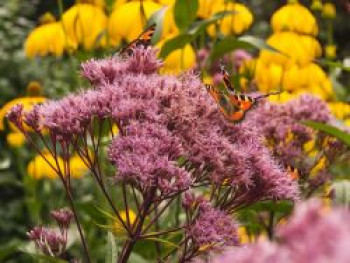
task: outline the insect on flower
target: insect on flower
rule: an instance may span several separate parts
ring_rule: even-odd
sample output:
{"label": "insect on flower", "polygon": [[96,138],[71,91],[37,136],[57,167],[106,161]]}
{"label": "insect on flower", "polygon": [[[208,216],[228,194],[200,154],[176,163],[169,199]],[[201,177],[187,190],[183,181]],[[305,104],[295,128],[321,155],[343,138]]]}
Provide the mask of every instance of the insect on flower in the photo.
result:
{"label": "insect on flower", "polygon": [[143,31],[136,39],[132,41],[119,52],[120,55],[127,53],[129,55],[131,55],[133,53],[133,49],[138,46],[142,46],[146,47],[150,45],[152,37],[154,33],[156,28],[156,24],[152,24]]}
{"label": "insect on flower", "polygon": [[298,180],[300,177],[300,172],[296,167],[289,165],[287,165],[286,168],[287,172],[292,180]]}
{"label": "insect on flower", "polygon": [[237,93],[230,80],[228,72],[225,69],[223,65],[221,67],[221,72],[223,76],[223,80],[225,88],[224,90],[221,90],[212,86],[208,84],[205,85],[206,89],[213,98],[218,105],[225,118],[230,121],[236,123],[241,121],[244,117],[246,112],[250,110],[260,99],[265,98],[272,95],[278,95],[284,91],[273,92],[258,96],[254,97],[244,94]]}

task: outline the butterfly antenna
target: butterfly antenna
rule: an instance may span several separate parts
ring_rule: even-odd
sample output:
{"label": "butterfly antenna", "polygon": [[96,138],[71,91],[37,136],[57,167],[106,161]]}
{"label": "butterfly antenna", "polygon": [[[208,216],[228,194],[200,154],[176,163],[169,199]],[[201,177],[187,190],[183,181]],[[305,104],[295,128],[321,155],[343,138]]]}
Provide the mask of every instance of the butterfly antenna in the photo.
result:
{"label": "butterfly antenna", "polygon": [[275,91],[277,92],[272,92],[265,94],[259,96],[254,98],[256,100],[263,99],[261,98],[266,98],[273,95],[278,95],[286,91]]}

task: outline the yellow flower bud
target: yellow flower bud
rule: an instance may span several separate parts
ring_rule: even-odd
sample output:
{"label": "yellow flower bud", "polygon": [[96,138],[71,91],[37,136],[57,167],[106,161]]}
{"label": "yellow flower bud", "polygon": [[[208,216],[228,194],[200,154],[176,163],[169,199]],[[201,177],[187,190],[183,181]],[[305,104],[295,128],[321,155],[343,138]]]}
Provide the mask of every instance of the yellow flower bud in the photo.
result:
{"label": "yellow flower bud", "polygon": [[313,0],[311,7],[312,10],[317,11],[321,11],[323,6],[322,1],[320,0]]}
{"label": "yellow flower bud", "polygon": [[336,49],[337,49],[336,45],[328,45],[325,47],[325,51],[326,57],[332,59],[336,58]]}
{"label": "yellow flower bud", "polygon": [[322,14],[322,15],[324,18],[333,19],[336,17],[336,9],[334,5],[335,4],[328,2],[330,3],[326,3],[323,5]]}
{"label": "yellow flower bud", "polygon": [[27,94],[32,97],[33,96],[38,96],[42,94],[42,84],[41,86],[40,82],[36,81],[33,81],[29,82],[29,83],[26,88]]}
{"label": "yellow flower bud", "polygon": [[42,25],[52,23],[56,21],[56,19],[53,15],[52,13],[48,12],[45,13],[39,17],[39,23]]}

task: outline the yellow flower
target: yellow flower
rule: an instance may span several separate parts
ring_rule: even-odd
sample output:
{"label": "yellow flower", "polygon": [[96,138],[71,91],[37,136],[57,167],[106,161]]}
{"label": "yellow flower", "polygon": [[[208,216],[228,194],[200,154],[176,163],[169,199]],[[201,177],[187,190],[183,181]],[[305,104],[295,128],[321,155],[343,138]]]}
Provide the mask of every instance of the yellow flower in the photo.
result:
{"label": "yellow flower", "polygon": [[27,94],[30,96],[39,96],[42,92],[42,84],[41,86],[40,82],[36,81],[30,81],[26,88]]}
{"label": "yellow flower", "polygon": [[330,109],[337,119],[339,119],[345,121],[345,124],[347,124],[347,126],[350,119],[350,104],[342,102],[331,102],[327,104],[330,108]]}
{"label": "yellow flower", "polygon": [[41,17],[40,15],[39,22],[41,25],[46,24],[52,23],[56,21],[55,17],[49,12],[44,13]]}
{"label": "yellow flower", "polygon": [[[83,3],[93,5],[99,7],[103,9],[105,6],[105,0],[78,0],[75,2],[80,4]],[[116,1],[119,2],[118,0]]]}
{"label": "yellow flower", "polygon": [[[110,17],[108,27],[108,31],[110,39],[112,45],[117,45],[123,38],[130,42],[136,38],[142,31],[145,26],[141,10],[141,1],[133,1],[124,4],[115,9],[112,13]],[[153,13],[159,10],[163,6],[148,0],[144,0],[146,1],[142,1],[143,5],[144,14],[147,20]]]}
{"label": "yellow flower", "polygon": [[261,51],[259,57],[265,64],[269,64],[273,63],[281,66],[286,69],[290,67],[295,64],[302,65],[306,65],[308,64],[317,57],[321,55],[321,47],[317,40],[312,37],[304,35],[299,35],[295,33],[291,32],[277,32],[268,38],[267,42],[268,44],[282,52],[283,54],[278,53],[265,50]]}
{"label": "yellow flower", "polygon": [[268,100],[274,103],[285,103],[297,97],[299,95],[296,93],[283,92],[277,96],[272,96],[268,97]]}
{"label": "yellow flower", "polygon": [[[121,222],[117,219],[116,219],[112,227],[112,231],[117,235],[123,235],[125,234],[125,230]],[[130,221],[129,221],[131,225],[135,222],[136,218],[136,215],[133,210],[129,209],[128,212],[128,216]],[[122,218],[123,222],[127,223],[127,215],[126,211],[119,211],[120,217]]]}
{"label": "yellow flower", "polygon": [[62,16],[62,23],[69,42],[72,45],[69,47],[74,49],[81,45],[87,50],[106,45],[106,36],[105,32],[107,25],[107,17],[103,11],[99,8],[95,6],[87,4],[76,4],[65,12]]}
{"label": "yellow flower", "polygon": [[54,159],[50,153],[46,152],[47,153],[43,153],[44,158],[40,155],[36,155],[29,163],[27,167],[27,171],[28,175],[34,179],[41,179],[43,178],[56,179],[58,176],[54,170],[45,160],[46,159],[56,170],[59,166],[61,170],[62,168],[63,170],[63,161],[59,156],[58,159],[58,167]]}
{"label": "yellow flower", "polygon": [[312,2],[311,9],[315,11],[321,11],[322,9],[322,5],[323,5],[321,0],[313,0]]}
{"label": "yellow flower", "polygon": [[336,16],[336,9],[333,3],[328,2],[323,5],[322,12],[322,16],[329,19],[334,19]]}
{"label": "yellow flower", "polygon": [[320,66],[314,63],[311,63],[305,67],[302,67],[300,70],[299,77],[301,85],[301,89],[302,88],[306,90],[315,95],[319,95],[321,98],[325,99],[329,99],[333,97],[333,90],[332,85],[330,80],[327,76],[326,74]]}
{"label": "yellow flower", "polygon": [[327,160],[326,157],[323,157],[319,159],[316,164],[311,170],[310,172],[310,176],[312,177],[316,176],[319,172],[325,168],[327,164]]}
{"label": "yellow flower", "polygon": [[[253,16],[249,9],[245,6],[241,4],[235,3],[229,3],[224,6],[226,9],[221,5],[215,5],[213,9],[213,13],[216,13],[220,11],[235,11],[235,13],[222,19],[219,23],[220,23],[219,27],[220,31],[223,35],[230,35],[234,34],[238,35],[249,29],[253,21]],[[213,25],[208,28],[209,35],[213,36],[217,33],[216,31],[216,27],[217,26]]]}
{"label": "yellow flower", "polygon": [[174,4],[176,0],[158,0],[157,2],[163,5],[173,5]]}
{"label": "yellow flower", "polygon": [[280,88],[282,84],[282,75],[283,69],[280,65],[276,64],[264,64],[262,60],[259,59],[256,64],[255,79],[256,82],[260,91],[266,92],[270,90],[280,89]]}
{"label": "yellow flower", "polygon": [[73,155],[70,159],[70,168],[71,178],[78,179],[80,178],[89,171],[89,169],[81,158],[77,155]]}
{"label": "yellow flower", "polygon": [[325,50],[326,57],[332,59],[336,58],[336,49],[337,49],[336,45],[326,45]]}
{"label": "yellow flower", "polygon": [[316,145],[316,138],[313,138],[307,142],[303,145],[303,149],[306,154],[310,157],[316,157],[319,152],[319,150],[315,147]]}
{"label": "yellow flower", "polygon": [[210,17],[214,14],[216,10],[225,10],[225,4],[224,0],[199,0],[198,3],[199,3],[199,7],[197,12],[197,16],[201,18],[206,19]]}
{"label": "yellow flower", "polygon": [[7,138],[7,144],[12,147],[14,148],[21,147],[25,142],[25,136],[20,132],[12,132],[8,134],[6,140]]}
{"label": "yellow flower", "polygon": [[[176,74],[180,72],[181,71],[190,69],[194,67],[196,62],[196,57],[195,52],[190,44],[188,44],[182,49],[178,49],[174,51],[168,56],[165,58],[163,66],[161,69],[161,73],[172,74]],[[163,45],[165,41],[169,39],[171,37],[168,37],[162,41],[157,44],[158,49],[159,48]]]}
{"label": "yellow flower", "polygon": [[285,5],[275,12],[272,17],[271,21],[271,25],[274,32],[287,31],[298,32],[296,33],[311,35],[316,36],[318,32],[318,28],[316,19],[308,9],[302,5],[298,3],[294,4],[289,4]]}
{"label": "yellow flower", "polygon": [[179,33],[179,31],[176,25],[174,17],[174,7],[173,5],[168,7],[165,14],[164,21],[162,26],[162,30],[161,39],[167,38],[170,36],[171,36],[175,35]]}
{"label": "yellow flower", "polygon": [[58,57],[62,55],[67,45],[65,44],[67,43],[62,25],[60,22],[55,22],[53,23],[45,24],[38,27],[31,31],[25,41],[25,53],[28,58],[32,58],[36,56],[54,55]]}
{"label": "yellow flower", "polygon": [[[22,104],[24,109],[24,111],[30,111],[33,107],[35,104],[42,103],[47,99],[43,97],[24,97],[22,98],[18,98],[11,101],[5,104],[0,110],[0,130],[4,130],[5,126],[4,125],[5,118],[7,113],[11,108],[17,104]],[[10,129],[14,131],[18,131],[18,130],[15,126],[10,123]],[[25,125],[24,126],[29,132],[31,129]]]}
{"label": "yellow flower", "polygon": [[254,235],[251,239],[247,232],[246,227],[242,226],[241,226],[239,227],[238,228],[238,233],[239,243],[242,244],[246,244],[251,242],[255,240]]}

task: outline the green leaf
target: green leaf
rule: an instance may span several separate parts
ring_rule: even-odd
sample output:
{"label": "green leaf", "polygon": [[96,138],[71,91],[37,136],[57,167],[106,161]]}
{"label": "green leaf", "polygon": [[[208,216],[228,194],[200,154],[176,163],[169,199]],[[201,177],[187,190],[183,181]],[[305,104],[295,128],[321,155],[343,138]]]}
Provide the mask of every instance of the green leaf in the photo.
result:
{"label": "green leaf", "polygon": [[180,49],[182,49],[184,46],[192,41],[194,37],[192,35],[188,34],[181,34],[177,36],[171,39],[170,39],[164,43],[159,54],[159,57],[165,59],[169,54],[175,50]]}
{"label": "green leaf", "polygon": [[239,37],[239,40],[251,46],[260,50],[269,50],[269,51],[278,53],[283,54],[282,52],[275,48],[269,45],[263,40],[259,38],[257,38],[253,36],[245,35],[246,36]]}
{"label": "green leaf", "polygon": [[158,238],[152,237],[154,238],[149,237],[151,238],[147,238],[147,240],[155,241],[158,242],[163,243],[172,247],[176,247],[179,248],[179,246],[178,245],[174,243],[164,239]]}
{"label": "green leaf", "polygon": [[329,59],[315,59],[314,62],[325,66],[329,66],[339,68],[342,70],[349,72],[350,72],[350,67],[346,67],[342,62],[327,60]]}
{"label": "green leaf", "polygon": [[323,123],[311,121],[304,121],[303,124],[316,130],[321,131],[338,139],[344,143],[348,146],[350,146],[350,134],[343,131],[336,127]]}
{"label": "green leaf", "polygon": [[144,259],[144,258],[139,255],[135,253],[132,253],[129,258],[129,262],[136,263],[147,263],[148,261]]}
{"label": "green leaf", "polygon": [[151,24],[156,24],[156,27],[155,32],[152,38],[152,43],[155,44],[160,40],[163,29],[163,23],[165,15],[166,12],[169,7],[165,6],[153,14],[152,15],[149,19],[147,23],[147,27],[153,25]]}
{"label": "green leaf", "polygon": [[223,55],[239,48],[245,49],[249,48],[249,45],[246,43],[238,40],[236,37],[232,36],[228,36],[215,44],[212,49],[210,57],[210,60],[213,61],[223,56]]}
{"label": "green leaf", "polygon": [[197,11],[199,6],[198,4],[198,0],[176,0],[174,8],[174,19],[177,26],[181,31],[183,31],[189,27],[190,25],[196,18]]}
{"label": "green leaf", "polygon": [[200,34],[203,31],[210,25],[213,24],[222,19],[226,16],[231,15],[237,13],[236,11],[221,11],[219,12],[214,14],[214,15],[207,19],[194,23],[194,24],[188,32],[188,34],[196,36]]}
{"label": "green leaf", "polygon": [[22,244],[23,246],[23,241],[16,240],[12,240],[5,244],[2,244],[2,246],[0,252],[0,260],[1,262],[5,262],[5,259],[9,256],[18,251],[18,246],[19,248]]}
{"label": "green leaf", "polygon": [[346,180],[342,180],[340,181],[334,182],[331,187],[331,188],[334,192],[333,202],[338,205],[343,205],[350,206],[350,181]]}
{"label": "green leaf", "polygon": [[248,210],[253,209],[251,210],[258,211],[262,212],[260,211],[278,212],[284,214],[288,213],[292,210],[293,206],[293,202],[289,201],[262,201],[245,208]]}
{"label": "green leaf", "polygon": [[113,236],[112,232],[108,231],[107,238],[107,243],[106,254],[105,263],[115,263],[117,258],[117,248],[114,236]]}
{"label": "green leaf", "polygon": [[233,36],[228,36],[223,39],[215,44],[212,50],[210,57],[211,61],[212,61],[221,57],[225,54],[233,51],[237,49],[245,49],[256,48],[261,50],[264,49],[268,50],[272,52],[276,52],[281,54],[284,55],[283,53],[269,45],[263,40],[252,36],[245,36],[238,38],[237,38]]}
{"label": "green leaf", "polygon": [[191,43],[202,31],[206,29],[209,25],[214,23],[228,15],[235,13],[236,12],[230,11],[222,11],[224,12],[219,12],[215,14],[210,18],[196,23],[194,25],[187,33],[183,33],[178,35],[173,38],[166,41],[163,45],[160,52],[159,57],[165,59],[169,54],[178,49],[182,49],[185,45]]}

